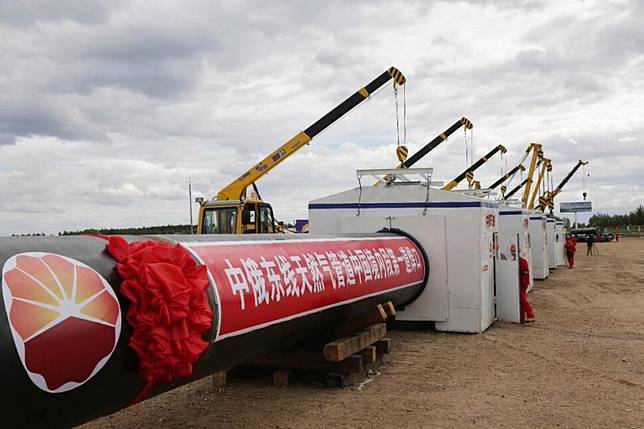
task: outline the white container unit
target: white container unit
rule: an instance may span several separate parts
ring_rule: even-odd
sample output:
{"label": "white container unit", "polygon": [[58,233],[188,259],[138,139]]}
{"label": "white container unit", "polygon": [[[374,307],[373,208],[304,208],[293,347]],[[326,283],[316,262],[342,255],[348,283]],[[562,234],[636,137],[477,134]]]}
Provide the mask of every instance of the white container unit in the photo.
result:
{"label": "white container unit", "polygon": [[556,220],[547,216],[546,228],[548,251],[548,265],[550,270],[556,269],[558,265],[557,261],[559,252],[556,231]]}
{"label": "white container unit", "polygon": [[309,202],[310,233],[332,234],[337,233],[370,233],[386,228],[398,228],[412,235],[421,244],[428,256],[430,269],[427,288],[418,299],[397,314],[397,321],[434,321],[436,330],[475,333],[483,331],[495,321],[494,292],[494,240],[497,229],[497,203],[458,193],[443,191],[418,182],[396,182],[390,185],[352,189]]}
{"label": "white container unit", "polygon": [[[497,301],[497,318],[502,321],[515,322],[520,322],[519,303],[519,268],[518,257],[512,255],[511,247],[513,244],[518,251],[514,254],[526,258],[530,267],[532,259],[530,244],[529,221],[528,210],[502,205],[499,209],[498,227],[499,247],[495,270]],[[530,285],[528,290],[531,290],[533,285],[532,270],[530,270]]]}
{"label": "white container unit", "polygon": [[567,266],[567,260],[565,252],[565,240],[566,234],[563,221],[556,221],[555,227],[558,253],[557,251],[557,266]]}
{"label": "white container unit", "polygon": [[532,211],[529,215],[529,226],[531,243],[532,261],[531,267],[533,272],[533,279],[542,280],[548,277],[549,273],[548,245],[546,229],[546,216],[540,212]]}

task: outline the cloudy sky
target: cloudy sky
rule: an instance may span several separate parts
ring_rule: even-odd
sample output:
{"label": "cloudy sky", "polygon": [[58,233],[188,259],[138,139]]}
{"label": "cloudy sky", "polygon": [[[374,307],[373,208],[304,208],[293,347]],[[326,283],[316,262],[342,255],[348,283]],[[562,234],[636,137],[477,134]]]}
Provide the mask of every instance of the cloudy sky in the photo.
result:
{"label": "cloudy sky", "polygon": [[[474,122],[473,142],[477,158],[499,143],[510,149],[504,158],[494,158],[476,173],[484,186],[518,162],[529,141],[543,142],[546,156],[553,160],[555,185],[580,159],[591,161],[585,188],[597,211],[613,213],[631,210],[644,200],[644,1],[473,1],[469,2],[325,1],[306,2],[254,1],[111,1],[101,2],[32,0],[0,3],[0,234],[61,231],[91,227],[120,227],[189,222],[187,182],[191,176],[195,194],[210,197],[242,172],[393,64],[407,76],[407,141],[412,152],[464,115]],[[355,169],[395,166],[396,127],[393,90],[389,85],[257,183],[264,198],[272,203],[277,217],[287,221],[306,216],[307,201],[356,186]],[[435,167],[435,180],[450,180],[465,167],[465,140],[461,129],[417,166]],[[578,173],[559,197],[559,201],[580,200],[584,181]]]}

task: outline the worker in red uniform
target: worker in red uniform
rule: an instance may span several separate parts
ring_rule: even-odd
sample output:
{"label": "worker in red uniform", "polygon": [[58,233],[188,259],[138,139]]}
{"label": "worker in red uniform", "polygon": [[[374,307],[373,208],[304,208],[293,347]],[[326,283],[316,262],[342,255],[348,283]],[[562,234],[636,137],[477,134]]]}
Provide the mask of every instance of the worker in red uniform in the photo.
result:
{"label": "worker in red uniform", "polygon": [[565,250],[568,262],[568,265],[569,269],[573,268],[574,266],[574,258],[576,250],[576,247],[572,237],[568,236],[566,237]]}
{"label": "worker in red uniform", "polygon": [[[521,323],[535,322],[535,316],[532,308],[527,299],[527,292],[530,282],[530,274],[528,260],[519,255],[518,257],[519,267],[520,302],[520,319]],[[516,258],[517,254],[517,248],[515,244],[512,244],[510,248],[513,257]]]}

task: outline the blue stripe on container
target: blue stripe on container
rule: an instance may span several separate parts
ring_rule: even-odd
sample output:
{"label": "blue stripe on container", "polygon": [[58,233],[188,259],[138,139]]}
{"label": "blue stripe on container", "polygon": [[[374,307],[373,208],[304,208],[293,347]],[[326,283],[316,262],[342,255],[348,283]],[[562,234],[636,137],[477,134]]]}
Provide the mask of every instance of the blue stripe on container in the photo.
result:
{"label": "blue stripe on container", "polygon": [[395,202],[389,203],[385,202],[371,203],[310,203],[308,207],[310,209],[369,209],[392,208],[474,208],[483,207],[494,208],[498,207],[496,204],[484,202],[472,201],[467,201],[465,202]]}
{"label": "blue stripe on container", "polygon": [[532,216],[528,219],[533,220],[540,220],[543,218],[540,216]]}
{"label": "blue stripe on container", "polygon": [[518,211],[500,211],[499,214],[500,216],[511,215],[520,215],[524,213],[520,210],[516,210]]}

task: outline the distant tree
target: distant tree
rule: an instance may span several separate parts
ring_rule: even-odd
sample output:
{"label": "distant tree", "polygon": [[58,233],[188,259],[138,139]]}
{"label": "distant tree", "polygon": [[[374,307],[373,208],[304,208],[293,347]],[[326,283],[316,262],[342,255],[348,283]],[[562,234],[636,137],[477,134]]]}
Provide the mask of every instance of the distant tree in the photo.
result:
{"label": "distant tree", "polygon": [[[125,228],[112,228],[90,229],[86,229],[78,231],[64,231],[59,235],[76,235],[91,234],[114,235],[160,235],[183,234],[191,234],[190,225],[167,225],[163,226],[148,226]],[[193,227],[193,232],[196,232],[196,227]]]}
{"label": "distant tree", "polygon": [[639,226],[644,225],[644,205],[640,205],[639,207],[630,213],[624,214],[611,215],[598,213],[592,216],[589,220],[590,225],[602,228],[615,228],[619,227],[628,229],[632,226]]}

